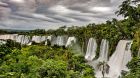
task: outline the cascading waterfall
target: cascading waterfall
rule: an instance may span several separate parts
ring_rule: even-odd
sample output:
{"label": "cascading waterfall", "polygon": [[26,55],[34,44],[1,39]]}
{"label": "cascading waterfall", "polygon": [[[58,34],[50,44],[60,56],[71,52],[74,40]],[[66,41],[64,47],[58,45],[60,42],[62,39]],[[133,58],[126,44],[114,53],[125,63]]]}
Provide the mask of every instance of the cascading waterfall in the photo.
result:
{"label": "cascading waterfall", "polygon": [[52,47],[54,45],[61,46],[65,46],[66,45],[67,37],[65,36],[56,36],[58,37],[53,37],[52,42],[51,41]]}
{"label": "cascading waterfall", "polygon": [[23,42],[20,44],[24,44],[31,45],[30,42],[30,37],[28,36],[24,36]]}
{"label": "cascading waterfall", "polygon": [[51,43],[52,39],[52,35],[48,36],[47,37],[47,38],[45,42],[45,45],[47,45],[49,40]]}
{"label": "cascading waterfall", "polygon": [[33,41],[37,43],[40,43],[44,41],[46,41],[47,37],[45,36],[33,36],[32,38],[32,42]]}
{"label": "cascading waterfall", "polygon": [[16,37],[15,41],[21,43],[22,43],[23,39],[24,36],[22,35],[20,35]]}
{"label": "cascading waterfall", "polygon": [[[88,60],[89,64],[93,66],[95,69],[95,73],[97,78],[102,78],[104,74],[104,77],[111,78],[117,78],[121,76],[122,69],[124,71],[129,71],[129,70],[126,65],[127,65],[128,62],[132,59],[131,54],[131,50],[130,50],[132,42],[131,40],[120,40],[117,46],[115,51],[108,61],[108,56],[109,42],[105,39],[104,39],[101,41],[100,50],[99,58],[96,60],[92,60],[95,58],[96,54],[97,44],[95,39],[94,38],[90,38],[88,43],[87,50],[85,55],[85,59]],[[35,41],[36,43],[40,43],[44,41],[46,41],[46,39],[50,40],[51,42],[51,44],[61,46],[66,46],[66,47],[71,45],[74,42],[76,42],[76,38],[74,37],[69,37],[68,40],[66,36],[59,36],[55,37],[51,36],[45,37],[47,36],[33,36],[32,39],[28,36],[23,35],[11,34],[8,34],[4,35],[0,35],[0,45],[5,43],[6,42],[2,40],[7,40],[9,39],[13,40],[22,44],[28,44],[26,45],[30,44],[31,41]]]}
{"label": "cascading waterfall", "polygon": [[86,60],[90,61],[94,60],[92,59],[95,58],[96,54],[97,44],[95,39],[94,38],[90,38],[88,44],[86,53],[85,58]]}
{"label": "cascading waterfall", "polygon": [[101,42],[100,49],[100,54],[98,59],[99,61],[103,61],[107,62],[108,58],[108,54],[109,46],[109,42],[105,39],[104,38]]}
{"label": "cascading waterfall", "polygon": [[68,46],[72,46],[73,43],[76,43],[76,38],[74,37],[69,37],[65,46],[68,47]]}
{"label": "cascading waterfall", "polygon": [[57,37],[56,36],[52,36],[51,39],[51,46],[57,45],[56,44]]}
{"label": "cascading waterfall", "polygon": [[47,38],[50,42],[52,39],[52,35],[48,36],[47,37]]}
{"label": "cascading waterfall", "polygon": [[0,35],[0,39],[3,40],[9,40],[7,39],[15,40],[17,35],[18,34],[7,34],[5,35]]}
{"label": "cascading waterfall", "polygon": [[105,77],[113,78],[117,78],[121,76],[121,74],[122,70],[127,71],[128,71],[128,68],[126,67],[127,63],[131,60],[132,56],[131,58],[131,50],[130,50],[132,42],[131,40],[120,40],[117,46],[116,50],[112,56],[110,58],[108,62],[109,67],[110,65],[109,69],[109,73],[105,75],[107,76]]}
{"label": "cascading waterfall", "polygon": [[19,35],[18,35],[15,40],[15,41],[20,43],[23,44],[29,44],[30,40],[30,37],[29,36]]}
{"label": "cascading waterfall", "polygon": [[57,45],[60,46],[64,46],[65,45],[64,41],[64,37],[62,36],[58,36],[56,42]]}
{"label": "cascading waterfall", "polygon": [[[92,65],[94,67],[96,76],[98,78],[102,78],[99,76],[102,76],[102,73],[103,69],[102,68],[100,69],[99,69],[101,65],[103,67],[103,64],[107,65],[108,57],[109,43],[110,42],[105,39],[102,39],[100,47],[100,51],[99,58],[98,59],[93,61],[90,65]],[[107,67],[107,66],[106,65],[106,67]]]}
{"label": "cascading waterfall", "polygon": [[[96,60],[91,61],[92,59],[87,58],[89,57],[93,54],[89,53],[93,51],[91,50],[92,49],[88,50],[90,45],[90,47],[93,47],[92,42],[93,44],[93,40],[91,37],[88,44],[88,47],[87,52],[85,57],[88,61],[88,64],[94,67],[95,71],[95,74],[96,78],[102,78],[104,74],[104,77],[107,78],[117,78],[121,76],[122,69],[124,71],[129,71],[126,65],[127,65],[128,62],[132,59],[131,54],[131,50],[130,50],[132,42],[131,40],[120,40],[117,46],[115,51],[108,61],[108,56],[109,42],[107,40],[103,39],[100,46],[100,54],[98,59]],[[92,57],[95,57],[95,52],[94,54],[93,52],[94,56]]]}
{"label": "cascading waterfall", "polygon": [[7,39],[13,40],[22,44],[28,44],[29,43],[30,37],[22,35],[14,34],[7,34],[5,35],[0,35],[0,39],[3,40],[9,40]]}
{"label": "cascading waterfall", "polygon": [[[8,39],[18,42],[22,44],[31,45],[32,43],[33,42],[40,43],[44,41],[45,41],[45,44],[47,44],[47,38],[50,42],[52,40],[52,36],[33,36],[32,38],[29,36],[22,35],[14,34],[7,34],[3,35],[0,35],[0,40],[8,40]],[[61,42],[62,42],[62,41],[61,40]],[[65,41],[64,40],[64,42],[65,42]]]}

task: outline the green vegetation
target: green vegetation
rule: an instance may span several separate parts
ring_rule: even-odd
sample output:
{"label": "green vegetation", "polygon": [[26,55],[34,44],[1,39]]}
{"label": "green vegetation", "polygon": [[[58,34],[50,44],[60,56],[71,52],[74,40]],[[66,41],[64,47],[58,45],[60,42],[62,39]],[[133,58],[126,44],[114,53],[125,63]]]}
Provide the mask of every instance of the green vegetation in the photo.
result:
{"label": "green vegetation", "polygon": [[[14,47],[14,48],[10,46],[7,46],[7,44],[0,47],[0,54],[1,58],[0,67],[0,78],[94,78],[94,72],[92,68],[93,67],[91,67],[85,63],[84,57],[81,55],[76,54],[72,53],[71,52],[69,49],[64,49],[60,47],[58,48],[54,47],[44,46],[34,45],[26,47],[26,46],[19,49]],[[11,45],[13,45],[12,43]]]}
{"label": "green vegetation", "polygon": [[[20,78],[18,77],[25,78],[94,78],[94,72],[92,68],[86,64],[83,56],[72,53],[73,52],[69,49],[65,49],[60,47],[54,47],[39,45],[35,45],[26,47],[26,46],[22,47],[20,44],[13,42],[8,41],[8,44],[0,46],[0,78],[2,77],[7,78]],[[122,15],[126,19],[120,20],[118,20],[114,18],[110,21],[106,21],[106,23],[98,24],[89,24],[86,26],[79,27],[77,26],[68,27],[64,26],[56,30],[52,30],[52,29],[47,31],[40,29],[24,32],[18,32],[18,34],[33,35],[55,35],[53,36],[62,35],[74,36],[79,39],[78,40],[81,48],[82,48],[82,52],[85,52],[87,44],[88,38],[92,37],[97,39],[99,45],[102,39],[107,39],[110,43],[109,55],[110,57],[113,53],[119,40],[124,39],[128,39],[133,40],[132,50],[132,54],[133,58],[131,62],[129,62],[128,67],[130,70],[130,72],[124,74],[123,78],[140,78],[140,22],[140,4],[138,4],[139,0],[126,0],[120,5],[119,9],[120,8],[116,13],[118,15]],[[13,32],[9,32],[2,30],[0,30],[0,34],[15,33]],[[97,54],[99,54],[99,48],[101,47],[98,47]],[[103,62],[101,65],[106,66]]]}
{"label": "green vegetation", "polygon": [[129,65],[127,65],[130,70],[130,72],[126,74],[123,78],[140,78],[140,57],[135,57],[131,60],[132,61],[127,64]]}

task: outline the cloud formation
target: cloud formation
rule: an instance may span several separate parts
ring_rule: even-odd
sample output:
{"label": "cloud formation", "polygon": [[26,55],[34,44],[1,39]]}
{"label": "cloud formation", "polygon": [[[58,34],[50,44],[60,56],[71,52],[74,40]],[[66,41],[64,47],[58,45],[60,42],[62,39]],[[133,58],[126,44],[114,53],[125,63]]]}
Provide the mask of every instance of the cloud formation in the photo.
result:
{"label": "cloud formation", "polygon": [[[91,23],[100,23],[110,19],[116,17],[114,13],[115,12],[122,1],[123,0],[0,0],[0,28],[4,28],[11,29],[11,28],[16,29],[28,29],[45,28],[45,29],[52,28],[57,28],[58,26],[65,25],[81,25]],[[54,27],[51,27],[52,26]]]}

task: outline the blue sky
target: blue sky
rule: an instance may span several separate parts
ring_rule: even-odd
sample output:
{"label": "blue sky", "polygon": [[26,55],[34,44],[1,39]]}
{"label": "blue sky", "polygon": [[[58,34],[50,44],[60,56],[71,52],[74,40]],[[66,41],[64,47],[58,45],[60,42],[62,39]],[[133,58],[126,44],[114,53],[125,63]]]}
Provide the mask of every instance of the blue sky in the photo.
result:
{"label": "blue sky", "polygon": [[101,23],[111,19],[112,18],[116,18],[120,19],[122,17],[118,17],[113,13],[119,8],[117,7],[121,4],[122,0],[0,0],[0,28],[3,29],[25,29],[27,30],[40,28],[43,29],[54,29],[59,27],[60,26],[65,25],[69,26],[73,25],[77,25],[81,26],[85,25],[89,23]]}

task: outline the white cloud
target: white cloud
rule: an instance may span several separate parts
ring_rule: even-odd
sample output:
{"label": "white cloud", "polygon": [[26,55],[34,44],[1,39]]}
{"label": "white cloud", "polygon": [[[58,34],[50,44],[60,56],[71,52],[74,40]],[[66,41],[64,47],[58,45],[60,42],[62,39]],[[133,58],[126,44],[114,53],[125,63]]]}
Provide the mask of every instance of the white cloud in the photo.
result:
{"label": "white cloud", "polygon": [[[86,24],[89,23],[93,22],[98,23],[104,22],[114,17],[116,17],[114,13],[116,10],[116,9],[122,0],[2,0],[4,5],[5,4],[10,7],[3,6],[1,11],[0,12],[0,18],[5,18],[9,17],[9,19],[4,22],[0,21],[0,28],[3,28],[5,24],[6,28],[26,29],[31,28],[29,29],[42,28],[53,28],[53,27],[47,27],[53,25],[53,26],[64,25],[72,25],[76,24],[80,25],[86,23]],[[12,12],[11,14],[10,10],[11,8]],[[2,5],[0,2],[0,6]]]}
{"label": "white cloud", "polygon": [[26,2],[23,0],[11,0],[11,2],[22,3]]}
{"label": "white cloud", "polygon": [[50,8],[49,9],[49,10],[60,13],[64,14],[68,14],[72,12],[72,11],[61,5],[56,5],[58,6],[54,6]]}
{"label": "white cloud", "polygon": [[106,12],[111,11],[111,8],[109,7],[93,7],[89,9],[89,10],[97,12]]}

